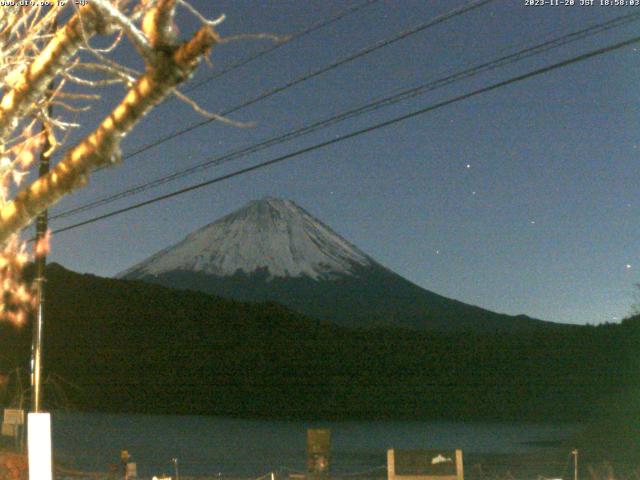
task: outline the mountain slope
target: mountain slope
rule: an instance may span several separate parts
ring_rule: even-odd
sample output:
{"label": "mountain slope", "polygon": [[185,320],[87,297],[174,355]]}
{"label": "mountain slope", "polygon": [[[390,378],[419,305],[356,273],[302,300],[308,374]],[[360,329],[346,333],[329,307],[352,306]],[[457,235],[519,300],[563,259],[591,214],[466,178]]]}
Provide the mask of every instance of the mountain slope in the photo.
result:
{"label": "mountain slope", "polygon": [[161,251],[120,274],[121,279],[138,279],[171,287],[196,290],[234,299],[256,301],[275,301],[304,314],[350,327],[371,327],[377,325],[394,325],[420,329],[490,331],[508,331],[537,328],[554,324],[525,317],[499,314],[444,297],[419,287],[381,265],[293,202],[273,197],[251,202],[240,209],[196,231],[177,244]]}

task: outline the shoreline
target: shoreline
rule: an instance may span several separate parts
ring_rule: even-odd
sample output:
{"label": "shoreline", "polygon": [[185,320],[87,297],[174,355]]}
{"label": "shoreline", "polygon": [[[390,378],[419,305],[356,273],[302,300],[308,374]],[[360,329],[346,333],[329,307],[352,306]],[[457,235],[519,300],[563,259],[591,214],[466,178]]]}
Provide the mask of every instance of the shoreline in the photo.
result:
{"label": "shoreline", "polygon": [[[565,448],[548,448],[538,452],[526,453],[497,453],[467,454],[464,458],[464,478],[468,480],[517,480],[566,479],[573,478],[573,459],[571,453],[567,454]],[[636,479],[640,465],[627,464],[603,461],[596,462],[580,461],[579,466],[579,478],[589,478],[593,480],[616,479],[621,480]],[[276,480],[303,480],[307,478],[303,472],[279,470],[271,476],[271,471],[259,477],[252,476],[215,473],[195,475],[180,475],[181,480]],[[85,471],[78,470],[67,464],[57,464],[55,468],[55,480],[111,480],[117,477],[117,464],[107,466],[101,471]],[[387,478],[387,470],[381,466],[367,471],[353,473],[347,472],[333,472],[324,477],[313,477],[313,480],[379,480]],[[168,471],[160,471],[148,476],[139,476],[137,480],[151,480],[152,476],[169,475]],[[146,471],[143,465],[138,464],[138,471]],[[17,454],[9,454],[13,458],[17,458]],[[0,457],[7,452],[0,451]]]}

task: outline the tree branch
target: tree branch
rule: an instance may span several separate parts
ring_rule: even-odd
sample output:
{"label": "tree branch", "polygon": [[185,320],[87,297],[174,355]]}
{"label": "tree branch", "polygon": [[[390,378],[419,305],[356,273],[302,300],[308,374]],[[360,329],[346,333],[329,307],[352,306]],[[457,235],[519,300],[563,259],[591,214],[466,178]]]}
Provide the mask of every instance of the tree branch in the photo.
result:
{"label": "tree branch", "polygon": [[49,174],[37,180],[27,188],[18,193],[15,198],[0,210],[0,244],[7,240],[11,234],[26,226],[32,219],[66,194],[86,184],[90,172],[99,167],[118,162],[120,157],[119,147],[120,141],[149,110],[170,94],[177,85],[189,77],[201,59],[219,39],[218,35],[207,26],[203,26],[191,40],[172,50],[163,49],[155,50],[156,59],[153,65],[149,65],[147,72],[138,79],[117,107],[101,123],[96,130],[68,152],[58,164]]}
{"label": "tree branch", "polygon": [[145,60],[150,62],[152,53],[149,43],[143,33],[143,32],[138,29],[133,22],[118,9],[107,0],[93,0],[94,7],[109,19],[121,27],[136,49]]}
{"label": "tree branch", "polygon": [[5,138],[19,124],[19,119],[23,117],[44,94],[48,84],[55,78],[62,68],[79,49],[84,40],[84,35],[95,34],[99,29],[101,24],[93,8],[88,4],[78,13],[73,16],[65,26],[58,31],[34,60],[20,75],[13,84],[11,88],[2,98],[0,105],[0,138]]}

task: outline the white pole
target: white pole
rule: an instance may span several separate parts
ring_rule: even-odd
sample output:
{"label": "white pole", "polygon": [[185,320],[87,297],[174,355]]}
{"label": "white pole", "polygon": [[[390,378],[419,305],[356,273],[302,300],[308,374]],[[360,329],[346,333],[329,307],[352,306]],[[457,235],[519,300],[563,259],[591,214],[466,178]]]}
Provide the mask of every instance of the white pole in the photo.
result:
{"label": "white pole", "polygon": [[28,448],[29,478],[32,480],[52,480],[51,418],[49,413],[28,413]]}

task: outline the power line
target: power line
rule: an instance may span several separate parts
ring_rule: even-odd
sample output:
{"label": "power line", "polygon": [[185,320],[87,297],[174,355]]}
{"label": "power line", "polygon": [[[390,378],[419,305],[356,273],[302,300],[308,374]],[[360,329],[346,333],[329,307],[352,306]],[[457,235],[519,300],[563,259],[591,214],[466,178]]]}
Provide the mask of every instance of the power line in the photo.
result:
{"label": "power line", "polygon": [[55,234],[67,231],[111,217],[192,191],[232,178],[279,163],[322,148],[416,117],[452,104],[540,75],[573,64],[629,46],[640,41],[640,35],[627,40],[620,42],[544,67],[529,72],[473,91],[414,111],[391,119],[335,138],[246,168],[166,194],[74,224],[52,231]]}
{"label": "power line", "polygon": [[[465,5],[438,16],[409,30],[402,32],[328,65],[319,69],[315,70],[275,88],[261,94],[241,104],[221,112],[219,116],[227,116],[240,110],[270,97],[299,84],[360,58],[441,23],[483,6],[496,0],[475,0]],[[216,120],[214,117],[193,124],[180,130],[164,136],[133,151],[123,156],[123,160],[131,158],[172,139],[199,128]],[[95,171],[103,170],[108,167],[103,167]]]}
{"label": "power line", "polygon": [[591,26],[575,32],[552,39],[542,43],[452,74],[440,79],[415,87],[403,90],[393,95],[385,97],[309,125],[275,136],[256,144],[236,150],[193,166],[99,199],[84,205],[61,212],[50,218],[55,219],[67,217],[111,203],[118,200],[132,196],[208,168],[241,158],[261,150],[328,127],[348,119],[403,101],[484,72],[513,63],[604,31],[640,20],[640,12],[617,17],[605,22]]}
{"label": "power line", "polygon": [[190,92],[230,72],[264,56],[280,48],[285,45],[303,37],[315,31],[325,27],[380,1],[378,0],[368,0],[360,4],[346,9],[334,16],[316,23],[298,33],[289,36],[286,40],[279,42],[272,46],[262,50],[253,55],[234,63],[228,67],[196,83],[192,84],[183,91]]}

